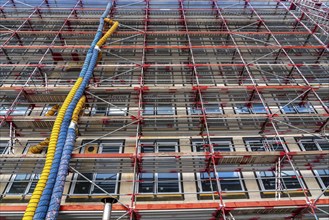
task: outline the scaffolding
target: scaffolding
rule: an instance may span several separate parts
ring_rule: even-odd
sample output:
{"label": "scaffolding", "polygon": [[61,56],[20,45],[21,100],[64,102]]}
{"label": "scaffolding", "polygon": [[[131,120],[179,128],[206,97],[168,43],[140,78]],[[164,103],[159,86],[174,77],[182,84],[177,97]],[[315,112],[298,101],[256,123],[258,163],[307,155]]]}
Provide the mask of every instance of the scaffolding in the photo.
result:
{"label": "scaffolding", "polygon": [[[100,199],[107,195],[117,198],[119,202],[113,205],[112,219],[261,219],[319,219],[328,217],[329,139],[329,55],[329,2],[312,0],[235,1],[197,0],[114,0],[108,17],[120,23],[118,29],[104,46],[86,91],[86,106],[79,119],[76,145],[70,163],[70,173],[66,180],[59,219],[96,219],[102,216],[103,206]],[[18,175],[29,175],[28,179],[19,181],[31,189],[37,180],[45,162],[45,151],[40,154],[30,154],[27,149],[49,137],[57,115],[46,114],[55,105],[61,105],[77,78],[107,2],[90,0],[70,0],[66,1],[46,0],[2,0],[0,4],[0,97],[1,153],[0,158],[1,204],[0,215],[12,219],[21,219],[31,195],[30,190],[10,192]],[[168,192],[161,188],[160,174],[167,174],[163,188],[170,187],[176,177],[178,191]],[[77,194],[74,187],[81,182],[90,184],[89,193]],[[97,180],[96,174],[105,174],[114,174],[110,179]],[[103,182],[116,183],[112,193]],[[233,177],[224,176],[227,173],[235,173]],[[238,181],[240,188],[233,188]],[[104,34],[110,28],[104,27]],[[106,152],[106,146],[113,147]]]}

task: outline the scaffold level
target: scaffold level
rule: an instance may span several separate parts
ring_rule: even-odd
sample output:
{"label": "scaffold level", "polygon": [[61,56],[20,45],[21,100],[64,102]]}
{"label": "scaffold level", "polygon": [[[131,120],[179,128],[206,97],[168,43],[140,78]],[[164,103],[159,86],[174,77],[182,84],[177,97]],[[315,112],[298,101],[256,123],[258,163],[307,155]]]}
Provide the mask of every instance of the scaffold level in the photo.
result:
{"label": "scaffold level", "polygon": [[[110,0],[0,0],[0,194],[0,219],[45,219],[47,213],[47,219],[100,219],[103,214],[102,198],[109,197],[118,199],[118,203],[113,204],[111,219],[141,220],[146,219],[207,219],[211,220],[300,219],[325,219],[329,217],[329,132],[329,2],[324,0]],[[59,214],[51,217],[54,197],[58,203]],[[63,163],[69,171],[63,170]]]}

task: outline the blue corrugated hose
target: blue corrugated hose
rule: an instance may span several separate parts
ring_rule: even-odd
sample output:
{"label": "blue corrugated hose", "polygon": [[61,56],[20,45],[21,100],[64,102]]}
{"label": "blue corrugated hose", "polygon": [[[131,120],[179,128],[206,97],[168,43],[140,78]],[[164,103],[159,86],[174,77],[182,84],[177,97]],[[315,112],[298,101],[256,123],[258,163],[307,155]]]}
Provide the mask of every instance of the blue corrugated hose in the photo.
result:
{"label": "blue corrugated hose", "polygon": [[[46,186],[43,192],[39,202],[33,219],[37,220],[41,220],[45,219],[48,209],[52,214],[55,209],[57,209],[57,214],[51,215],[55,217],[49,218],[50,219],[56,219],[58,214],[58,210],[53,202],[58,203],[59,208],[61,198],[63,191],[60,192],[62,186],[56,184],[61,184],[62,182],[56,180],[58,172],[65,173],[65,177],[67,174],[68,166],[64,166],[65,171],[60,165],[61,157],[69,152],[72,153],[72,151],[63,150],[64,144],[69,140],[71,141],[70,137],[67,133],[72,129],[68,129],[71,118],[76,105],[79,100],[83,94],[85,89],[88,84],[91,77],[98,58],[98,50],[94,49],[95,45],[99,40],[101,38],[104,24],[104,19],[108,14],[112,5],[111,3],[108,3],[106,9],[101,17],[97,32],[89,50],[88,51],[83,67],[80,73],[79,77],[83,78],[83,82],[78,89],[65,114],[63,122],[60,131],[55,154],[50,173],[49,177],[47,181]],[[54,197],[55,188],[57,193],[56,195],[61,195]],[[74,146],[74,139],[73,144]]]}
{"label": "blue corrugated hose", "polygon": [[[61,176],[57,175],[55,186],[53,189],[51,197],[50,203],[47,214],[47,219],[56,219],[59,210],[61,197],[62,197],[63,189],[61,186],[64,184],[61,179],[57,179]],[[95,49],[90,64],[83,81],[81,85],[77,91],[74,98],[74,101],[78,102],[81,97],[82,96],[86,86],[87,86],[91,77],[98,58],[98,50]],[[63,160],[70,159],[72,152],[73,149],[70,151],[66,149],[69,147],[71,148],[71,144],[66,144],[68,140],[66,140],[62,156],[60,160],[60,164],[65,163],[64,165],[60,166],[59,167],[58,173],[65,174],[66,177],[68,170],[68,166],[69,161],[65,161]],[[72,144],[74,145],[74,141]]]}
{"label": "blue corrugated hose", "polygon": [[63,193],[65,182],[66,177],[68,173],[69,163],[74,146],[75,142],[76,135],[75,132],[75,128],[73,127],[68,129],[68,133],[66,141],[64,147],[63,153],[60,164],[61,169],[59,169],[58,175],[56,179],[56,184],[54,190],[54,196],[52,196],[52,201],[54,200],[55,201],[50,203],[49,209],[47,215],[47,219],[56,219],[58,215],[58,211],[60,207],[61,198]]}

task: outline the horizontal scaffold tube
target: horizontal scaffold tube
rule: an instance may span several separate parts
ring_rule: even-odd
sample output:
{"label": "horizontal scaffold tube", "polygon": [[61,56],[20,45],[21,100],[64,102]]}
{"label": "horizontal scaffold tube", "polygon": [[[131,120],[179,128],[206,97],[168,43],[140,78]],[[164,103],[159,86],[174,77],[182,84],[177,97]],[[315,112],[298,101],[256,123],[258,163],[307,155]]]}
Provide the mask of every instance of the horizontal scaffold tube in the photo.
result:
{"label": "horizontal scaffold tube", "polygon": [[[104,23],[104,19],[109,12],[112,3],[109,3],[106,8],[100,20],[100,23],[97,32],[89,50],[85,61],[83,70],[80,73],[79,77],[71,90],[65,100],[62,107],[59,112],[58,116],[56,118],[53,129],[51,135],[47,153],[45,165],[43,169],[39,180],[30,200],[26,210],[23,217],[23,220],[38,219],[44,219],[45,214],[47,210],[49,202],[49,192],[53,193],[52,192],[54,181],[57,175],[58,169],[59,159],[57,162],[57,158],[61,159],[60,158],[63,147],[64,146],[57,148],[58,145],[63,145],[67,135],[68,128],[67,117],[71,118],[72,114],[73,113],[69,111],[73,108],[74,109],[76,104],[82,95],[85,88],[89,81],[90,77],[86,80],[84,77],[87,72],[92,72],[93,68],[90,68],[90,66],[95,66],[96,62],[90,65],[89,61],[93,59],[95,50],[96,52],[96,60],[99,51],[94,49],[96,44],[102,36],[102,32]],[[38,211],[38,216],[34,216],[37,209],[39,205],[40,199],[44,191],[46,184],[51,184],[47,186],[47,191],[44,195],[44,200],[40,203],[40,207]],[[55,162],[54,160],[55,152],[58,148],[58,155]],[[50,181],[49,178],[50,172],[53,167],[53,170]],[[74,105],[74,101],[70,106],[72,100],[77,100]],[[76,93],[79,88],[81,89],[77,95]],[[59,134],[61,134],[60,143],[59,141]],[[62,123],[65,118],[64,124]],[[67,112],[68,108],[70,110]]]}

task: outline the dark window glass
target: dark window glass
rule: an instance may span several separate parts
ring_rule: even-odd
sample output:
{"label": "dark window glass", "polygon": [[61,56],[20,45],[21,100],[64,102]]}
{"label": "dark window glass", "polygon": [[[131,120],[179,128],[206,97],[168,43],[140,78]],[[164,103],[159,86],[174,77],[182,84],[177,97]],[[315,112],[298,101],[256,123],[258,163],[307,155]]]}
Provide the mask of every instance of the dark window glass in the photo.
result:
{"label": "dark window glass", "polygon": [[158,192],[165,192],[170,193],[179,192],[179,184],[180,184],[178,180],[179,178],[178,173],[159,173],[158,176]]}
{"label": "dark window glass", "polygon": [[154,174],[150,173],[141,173],[140,176],[139,188],[139,192],[144,193],[153,193],[154,191]]}
{"label": "dark window glass", "polygon": [[324,187],[323,188],[327,187],[329,184],[329,170],[317,170],[317,173],[320,178],[322,182]]}
{"label": "dark window glass", "polygon": [[[241,183],[240,177],[238,172],[218,172],[217,174],[220,181],[221,190],[224,191],[239,191],[243,190]],[[203,192],[216,191],[217,191],[217,184],[214,173],[209,173],[211,174],[205,173],[200,173],[200,177],[202,190]]]}
{"label": "dark window glass", "polygon": [[[115,193],[116,182],[117,178],[117,174],[96,174],[95,181],[96,184],[107,192],[110,193]],[[94,187],[94,189],[92,193],[105,193],[97,187]]]}
{"label": "dark window glass", "polygon": [[[246,144],[248,150],[255,151],[284,151],[283,145],[282,144],[279,140],[272,138],[265,139],[261,138],[245,138],[244,140]],[[284,139],[281,140],[284,142]]]}
{"label": "dark window glass", "polygon": [[8,191],[6,192],[9,194],[19,194],[32,193],[34,189],[39,178],[39,175],[23,174],[16,174],[16,175]]}
{"label": "dark window glass", "polygon": [[[77,178],[74,190],[74,194],[89,194],[90,192],[91,187],[91,183],[89,182],[84,178],[80,175],[78,175]],[[89,179],[92,180],[93,178],[93,174],[91,173],[84,173],[83,175]]]}
{"label": "dark window glass", "polygon": [[314,138],[302,138],[304,139],[300,139],[298,142],[302,150],[310,151],[325,150],[329,150],[329,141],[324,139]]}
{"label": "dark window glass", "polygon": [[[141,173],[139,176],[139,193],[174,193],[180,192],[180,175],[177,173]],[[177,141],[152,141],[148,142],[140,142],[140,153],[151,153],[174,152],[178,152],[178,145]],[[169,163],[168,166],[175,165],[176,161],[175,157],[172,157],[172,163],[168,162],[169,158],[167,158],[167,162]]]}

